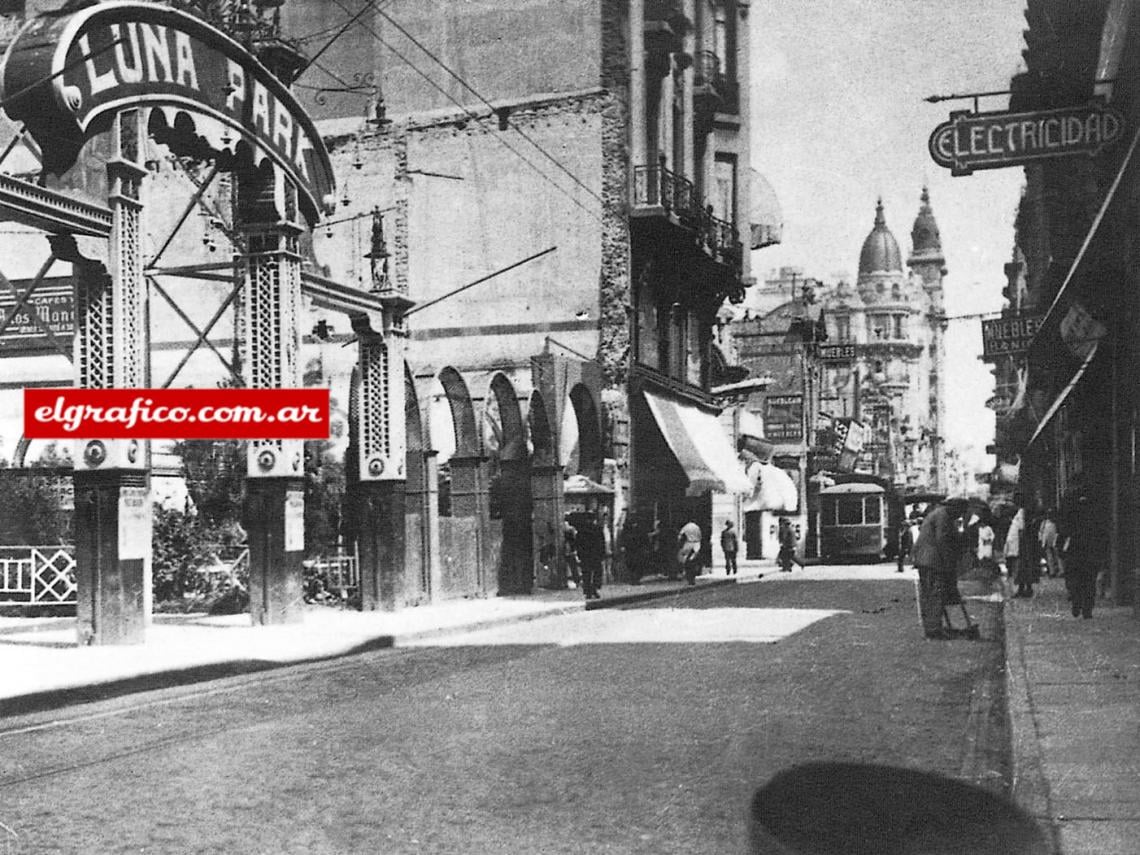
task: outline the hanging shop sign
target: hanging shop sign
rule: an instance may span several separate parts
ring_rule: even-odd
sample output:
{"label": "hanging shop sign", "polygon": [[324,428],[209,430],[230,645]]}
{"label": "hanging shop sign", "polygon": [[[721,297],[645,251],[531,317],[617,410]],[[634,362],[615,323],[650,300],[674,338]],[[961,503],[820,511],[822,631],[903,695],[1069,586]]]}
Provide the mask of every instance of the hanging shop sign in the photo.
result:
{"label": "hanging shop sign", "polygon": [[857,355],[856,344],[819,345],[818,349],[818,355],[821,361],[827,363],[838,363],[849,362],[855,360]]}
{"label": "hanging shop sign", "polygon": [[1093,101],[1085,105],[1018,113],[1001,112],[979,113],[960,111],[951,113],[949,120],[938,125],[929,138],[928,147],[933,160],[956,175],[966,175],[976,170],[1022,165],[1035,160],[1073,155],[1094,156],[1121,139],[1127,123],[1122,113],[1100,101]]}
{"label": "hanging shop sign", "polygon": [[765,399],[765,409],[764,430],[767,439],[778,442],[798,442],[803,440],[803,395],[781,395],[779,396],[770,396]]}
{"label": "hanging shop sign", "polygon": [[256,164],[267,158],[288,175],[300,191],[302,210],[311,223],[334,204],[335,186],[329,156],[315,125],[287,88],[240,44],[198,18],[155,3],[109,2],[90,6],[74,13],[43,15],[28,22],[9,47],[0,74],[5,110],[12,119],[25,125],[43,152],[44,168],[58,175],[72,168],[85,141],[108,127],[116,111],[134,107],[150,107],[161,112],[175,139],[172,148],[184,147],[188,153],[201,152],[203,144],[218,153],[226,149],[239,156],[249,154]]}
{"label": "hanging shop sign", "polygon": [[1040,328],[1043,318],[1039,315],[1020,315],[982,321],[983,361],[992,362],[999,357],[1023,354],[1027,352],[1032,341]]}
{"label": "hanging shop sign", "polygon": [[65,347],[70,347],[74,330],[74,302],[72,282],[70,278],[42,283],[26,301],[21,298],[31,281],[16,280],[12,282],[21,297],[14,295],[10,289],[0,288],[0,356],[15,356],[49,351],[53,349],[44,327]]}

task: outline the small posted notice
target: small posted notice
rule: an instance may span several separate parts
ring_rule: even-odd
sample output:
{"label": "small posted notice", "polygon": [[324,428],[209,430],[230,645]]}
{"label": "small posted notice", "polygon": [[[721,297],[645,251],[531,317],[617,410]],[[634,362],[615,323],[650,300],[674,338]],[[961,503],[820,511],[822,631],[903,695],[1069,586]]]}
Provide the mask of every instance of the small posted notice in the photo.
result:
{"label": "small posted notice", "polygon": [[120,490],[118,520],[119,560],[138,559],[145,559],[149,553],[151,542],[150,516],[147,512],[148,495],[146,487],[124,487]]}
{"label": "small posted notice", "polygon": [[303,491],[297,490],[291,490],[286,493],[284,528],[285,552],[300,551],[304,549],[304,506]]}

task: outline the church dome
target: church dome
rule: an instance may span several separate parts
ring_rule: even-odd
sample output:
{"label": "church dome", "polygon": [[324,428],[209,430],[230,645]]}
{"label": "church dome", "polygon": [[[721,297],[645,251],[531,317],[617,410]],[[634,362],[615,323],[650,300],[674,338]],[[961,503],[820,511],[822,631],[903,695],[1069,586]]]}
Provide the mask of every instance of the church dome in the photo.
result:
{"label": "church dome", "polygon": [[886,225],[883,213],[882,199],[878,199],[876,214],[873,228],[865,240],[860,254],[859,273],[861,275],[879,272],[902,272],[902,257],[897,241]]}
{"label": "church dome", "polygon": [[921,205],[912,230],[913,251],[915,256],[938,254],[942,251],[938,226],[933,214],[928,189],[924,187],[921,196]]}

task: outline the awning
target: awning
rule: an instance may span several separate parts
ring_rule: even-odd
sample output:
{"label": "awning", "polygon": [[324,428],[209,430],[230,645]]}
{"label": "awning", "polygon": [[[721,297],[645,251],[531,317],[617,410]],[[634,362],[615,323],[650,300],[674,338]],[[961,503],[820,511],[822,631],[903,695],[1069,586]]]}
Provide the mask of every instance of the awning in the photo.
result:
{"label": "awning", "polygon": [[775,465],[764,463],[757,463],[749,467],[749,475],[757,482],[751,499],[746,502],[743,510],[746,512],[762,510],[781,512],[795,512],[799,505],[799,494],[797,486],[788,474]]}
{"label": "awning", "polygon": [[1068,383],[1054,401],[1038,424],[1032,436],[1027,444],[1027,448],[1031,446],[1055,415],[1075,388],[1097,353],[1099,342],[1094,341],[1082,363]]}
{"label": "awning", "polygon": [[577,474],[567,477],[564,481],[563,491],[564,495],[613,495],[614,491],[604,485],[590,479],[584,475]]}
{"label": "awning", "polygon": [[664,398],[646,390],[644,396],[666,441],[689,480],[687,495],[699,495],[708,490],[744,494],[751,493],[753,488],[732,448],[728,437],[716,417],[693,406]]}
{"label": "awning", "polygon": [[1038,334],[1034,339],[1039,338],[1048,323],[1059,311],[1058,307],[1073,281],[1076,273],[1094,238],[1122,181],[1140,141],[1140,128],[1137,128],[1115,176],[1087,233],[1066,275],[1040,325]]}

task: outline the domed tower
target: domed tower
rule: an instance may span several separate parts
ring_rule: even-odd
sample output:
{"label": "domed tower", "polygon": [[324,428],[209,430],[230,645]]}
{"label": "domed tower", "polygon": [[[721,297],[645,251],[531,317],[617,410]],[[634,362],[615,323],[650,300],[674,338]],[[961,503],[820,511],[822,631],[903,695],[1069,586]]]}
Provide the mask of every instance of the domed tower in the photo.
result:
{"label": "domed tower", "polygon": [[913,248],[907,262],[913,279],[921,283],[926,296],[926,324],[925,337],[928,342],[925,358],[929,365],[925,384],[928,396],[926,418],[929,460],[929,486],[934,490],[942,489],[946,482],[944,444],[946,395],[943,371],[939,370],[945,363],[945,338],[946,322],[944,304],[943,277],[948,273],[942,248],[939,229],[932,210],[928,188],[924,186],[921,195],[920,207],[911,233]]}
{"label": "domed tower", "polygon": [[913,249],[907,261],[908,267],[920,277],[933,302],[941,306],[942,279],[949,272],[945,265],[945,258],[942,248],[939,229],[932,210],[928,188],[924,186],[922,191],[920,208],[911,232]]}
{"label": "domed tower", "polygon": [[878,199],[873,226],[861,248],[857,286],[863,307],[865,325],[855,379],[858,417],[870,431],[868,458],[865,462],[874,474],[890,477],[897,484],[917,485],[927,480],[915,463],[914,444],[909,439],[920,434],[920,425],[925,423],[925,390],[920,384],[926,375],[922,361],[925,340],[925,318],[928,300],[921,283],[907,275],[898,242],[886,224],[882,200]]}
{"label": "domed tower", "polygon": [[874,225],[864,242],[860,255],[859,274],[860,279],[867,275],[902,271],[901,255],[897,241],[886,225],[882,200],[880,197],[877,202]]}

